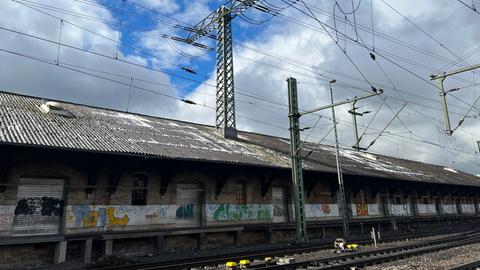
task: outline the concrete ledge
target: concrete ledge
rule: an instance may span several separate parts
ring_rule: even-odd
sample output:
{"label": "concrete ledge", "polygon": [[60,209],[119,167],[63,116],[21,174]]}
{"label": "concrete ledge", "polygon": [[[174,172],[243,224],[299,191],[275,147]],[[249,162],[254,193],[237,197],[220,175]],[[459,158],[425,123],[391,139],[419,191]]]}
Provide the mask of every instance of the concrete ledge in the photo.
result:
{"label": "concrete ledge", "polygon": [[65,239],[63,235],[46,235],[42,236],[19,236],[1,237],[0,240],[0,246],[5,245],[29,244],[42,243],[47,243],[64,241]]}
{"label": "concrete ledge", "polygon": [[187,235],[192,234],[216,233],[219,232],[233,232],[245,230],[243,226],[241,227],[226,227],[214,228],[216,227],[208,228],[199,228],[181,229],[158,231],[143,231],[145,232],[120,231],[113,233],[104,234],[100,236],[100,239],[107,240],[121,239],[132,238],[143,238],[161,236]]}

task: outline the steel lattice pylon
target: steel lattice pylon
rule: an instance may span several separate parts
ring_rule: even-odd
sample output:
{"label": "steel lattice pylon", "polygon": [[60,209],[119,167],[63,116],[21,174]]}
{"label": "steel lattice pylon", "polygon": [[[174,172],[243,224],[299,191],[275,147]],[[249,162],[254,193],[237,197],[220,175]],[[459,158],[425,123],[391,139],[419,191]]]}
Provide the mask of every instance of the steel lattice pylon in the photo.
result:
{"label": "steel lattice pylon", "polygon": [[217,33],[216,60],[217,78],[216,109],[216,128],[226,137],[237,137],[235,113],[234,86],[233,56],[231,16],[226,7],[221,7],[221,13],[225,15],[219,19],[219,23]]}
{"label": "steel lattice pylon", "polygon": [[[217,129],[224,137],[237,138],[234,95],[234,84],[232,38],[232,31],[231,22],[235,17],[240,15],[249,8],[255,6],[259,0],[229,0],[221,7],[214,11],[193,27],[188,29],[190,32],[186,39],[176,39],[190,44],[194,44],[196,40],[204,36],[211,36],[210,33],[216,30],[217,34],[215,38],[217,39],[216,56],[217,80],[216,111],[216,120],[215,125]],[[265,12],[269,11],[268,7],[256,5],[257,8]]]}

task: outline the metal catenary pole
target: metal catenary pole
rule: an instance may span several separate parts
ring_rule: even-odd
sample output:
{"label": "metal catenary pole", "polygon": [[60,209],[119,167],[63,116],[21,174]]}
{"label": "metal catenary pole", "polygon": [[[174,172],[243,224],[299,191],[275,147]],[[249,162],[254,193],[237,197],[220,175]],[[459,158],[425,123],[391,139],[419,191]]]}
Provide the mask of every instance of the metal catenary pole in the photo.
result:
{"label": "metal catenary pole", "polygon": [[[300,127],[299,120],[301,116],[307,114],[330,108],[332,108],[333,116],[335,120],[334,107],[364,99],[384,93],[381,89],[378,92],[360,97],[356,97],[333,103],[333,95],[331,85],[336,80],[330,81],[331,100],[332,104],[309,110],[303,111],[299,114],[297,88],[297,80],[291,77],[287,79],[288,84],[289,106],[290,132],[292,173],[294,208],[296,223],[296,227],[297,243],[307,243],[306,219],[304,201],[304,194],[303,179],[302,164],[300,146]],[[343,217],[343,228],[344,238],[348,238],[349,234],[348,227],[348,212],[345,197],[345,191],[343,182],[343,178],[341,170],[337,131],[336,130],[336,120],[334,125],[336,141],[336,151],[340,198],[341,209],[341,213]]]}
{"label": "metal catenary pole", "polygon": [[302,162],[300,158],[300,151],[297,151],[300,145],[300,130],[299,121],[300,115],[298,111],[297,80],[293,78],[287,80],[288,84],[289,106],[290,132],[292,172],[293,193],[296,227],[296,233],[297,243],[304,244],[308,243],[305,214],[304,199],[303,172],[302,169]]}
{"label": "metal catenary pole", "polygon": [[[343,233],[344,238],[347,239],[349,238],[348,214],[346,198],[344,185],[343,176],[341,165],[339,149],[339,145],[337,127],[337,123],[335,113],[335,107],[333,106],[331,107],[332,111],[332,116],[334,124],[335,145],[336,157],[336,163],[338,179],[339,191],[339,205],[341,208],[340,212],[342,217]],[[332,106],[334,104],[333,98],[332,83],[337,82],[333,79],[329,84],[331,102]]]}

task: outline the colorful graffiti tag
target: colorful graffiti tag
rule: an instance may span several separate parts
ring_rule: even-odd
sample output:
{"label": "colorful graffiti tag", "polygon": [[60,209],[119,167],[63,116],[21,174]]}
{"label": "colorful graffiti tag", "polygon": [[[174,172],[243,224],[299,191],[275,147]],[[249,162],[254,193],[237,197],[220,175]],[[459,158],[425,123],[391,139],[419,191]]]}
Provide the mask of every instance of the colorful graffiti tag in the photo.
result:
{"label": "colorful graffiti tag", "polygon": [[271,220],[273,215],[273,206],[270,204],[243,204],[239,205],[235,204],[208,204],[207,207],[207,219],[215,221],[236,221],[259,220]]}
{"label": "colorful graffiti tag", "polygon": [[131,206],[102,206],[78,205],[76,206],[69,206],[67,209],[67,228],[101,228],[105,229],[112,226],[137,225],[143,225],[169,223],[174,223],[176,206],[168,205]]}
{"label": "colorful graffiti tag", "polygon": [[178,207],[176,211],[176,217],[179,218],[193,218],[194,214],[194,206],[193,204],[189,204],[187,205],[183,205]]}
{"label": "colorful graffiti tag", "polygon": [[369,216],[368,205],[364,203],[356,203],[355,205],[356,211],[356,215],[359,216]]}

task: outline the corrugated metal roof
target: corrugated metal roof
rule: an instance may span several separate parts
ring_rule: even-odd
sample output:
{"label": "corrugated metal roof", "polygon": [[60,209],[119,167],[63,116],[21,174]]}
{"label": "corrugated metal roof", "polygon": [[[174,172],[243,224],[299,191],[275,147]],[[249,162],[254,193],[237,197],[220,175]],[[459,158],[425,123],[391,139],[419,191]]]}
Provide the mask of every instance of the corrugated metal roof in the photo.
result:
{"label": "corrugated metal roof", "polygon": [[[9,93],[0,91],[0,144],[18,144],[111,153],[148,155],[166,158],[197,160],[288,168],[290,163],[289,152],[289,143],[286,139],[253,133],[239,132],[239,140],[228,140],[216,133],[214,127],[185,122],[110,110],[63,102],[60,103],[76,117],[69,118],[53,114],[44,114],[38,108],[45,100],[38,98]],[[343,173],[358,175],[422,182],[480,186],[480,177],[462,172],[454,172],[445,170],[440,166],[377,155],[378,159],[374,160],[362,153],[345,149],[341,149]],[[335,172],[335,163],[334,148],[327,146],[321,146],[304,163],[304,168],[308,170],[327,172]],[[306,144],[304,149],[308,150],[312,145]]]}

